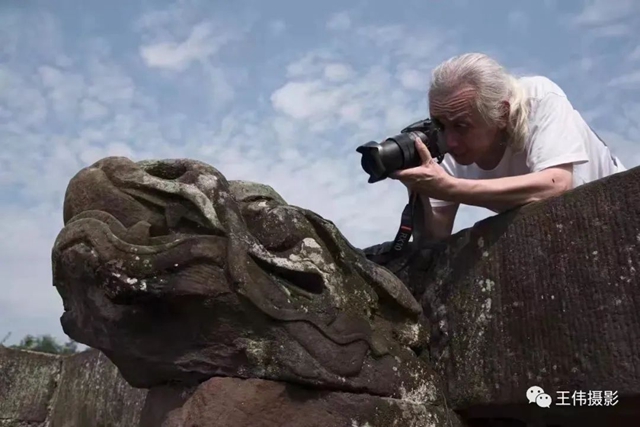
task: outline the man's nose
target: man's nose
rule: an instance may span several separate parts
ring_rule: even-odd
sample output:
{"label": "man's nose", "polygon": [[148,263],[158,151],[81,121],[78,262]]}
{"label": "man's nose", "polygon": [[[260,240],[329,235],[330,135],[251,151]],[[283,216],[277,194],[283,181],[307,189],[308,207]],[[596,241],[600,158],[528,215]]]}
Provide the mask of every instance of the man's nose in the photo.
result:
{"label": "man's nose", "polygon": [[445,142],[448,148],[450,149],[454,149],[458,147],[459,145],[459,141],[457,135],[453,132],[448,131],[444,130],[444,136]]}

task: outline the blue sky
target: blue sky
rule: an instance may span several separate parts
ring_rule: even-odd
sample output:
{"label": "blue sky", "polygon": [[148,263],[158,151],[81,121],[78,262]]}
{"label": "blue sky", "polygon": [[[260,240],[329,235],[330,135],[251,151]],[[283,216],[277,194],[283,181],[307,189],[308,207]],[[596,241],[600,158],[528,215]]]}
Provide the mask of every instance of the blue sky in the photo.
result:
{"label": "blue sky", "polygon": [[[0,274],[0,340],[11,331],[10,344],[27,334],[49,333],[66,340],[58,322],[63,305],[51,282],[50,249],[62,225],[62,202],[67,182],[80,169],[108,155],[124,155],[133,159],[189,157],[209,162],[231,179],[253,180],[271,185],[290,203],[313,210],[335,222],[352,243],[362,247],[394,238],[407,195],[402,184],[390,180],[368,185],[354,148],[363,143],[393,135],[409,123],[428,116],[427,91],[430,69],[452,55],[473,51],[488,52],[517,74],[543,74],[560,84],[578,109],[629,168],[640,164],[640,36],[640,3],[635,0],[479,1],[464,0],[398,1],[235,1],[112,1],[29,1],[7,0],[0,2],[0,149]],[[484,209],[462,207],[454,228],[458,230],[492,214]]]}

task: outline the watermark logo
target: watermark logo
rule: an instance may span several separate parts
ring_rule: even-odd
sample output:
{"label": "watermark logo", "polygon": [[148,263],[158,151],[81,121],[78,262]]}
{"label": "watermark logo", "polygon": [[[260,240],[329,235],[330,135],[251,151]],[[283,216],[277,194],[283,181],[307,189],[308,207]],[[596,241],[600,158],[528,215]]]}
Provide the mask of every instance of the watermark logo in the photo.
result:
{"label": "watermark logo", "polygon": [[545,393],[541,387],[537,386],[532,386],[527,390],[526,394],[527,400],[528,398],[529,403],[536,403],[540,407],[549,408],[552,402],[552,399],[550,395]]}
{"label": "watermark logo", "polygon": [[[585,391],[580,390],[576,391],[557,391],[555,405],[558,406],[615,406],[618,402],[618,392],[609,390],[591,390]],[[553,400],[550,394],[547,394],[540,386],[532,386],[527,389],[526,396],[529,404],[534,403],[543,408],[548,408],[553,404]]]}
{"label": "watermark logo", "polygon": [[618,402],[618,391],[602,390],[594,390],[584,391],[580,390],[578,391],[558,391],[558,400],[556,403],[557,406],[615,406]]}

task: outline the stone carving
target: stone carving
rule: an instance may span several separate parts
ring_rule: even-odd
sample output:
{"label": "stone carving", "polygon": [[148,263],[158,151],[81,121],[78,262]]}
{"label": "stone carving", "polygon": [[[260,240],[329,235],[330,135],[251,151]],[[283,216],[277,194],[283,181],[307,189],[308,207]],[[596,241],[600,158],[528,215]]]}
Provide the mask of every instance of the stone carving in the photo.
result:
{"label": "stone carving", "polygon": [[64,301],[63,330],[72,338],[102,351],[118,366],[125,379],[135,387],[151,387],[171,383],[194,384],[215,376],[267,379],[432,404],[440,399],[437,381],[422,345],[428,341],[421,308],[400,280],[384,268],[369,261],[361,251],[351,246],[331,222],[308,210],[289,205],[270,187],[249,182],[229,181],[215,168],[194,160],[168,160],[135,163],[125,158],[106,158],[79,172],[69,183],[64,204],[64,224],[52,252],[54,283]]}
{"label": "stone carving", "polygon": [[[106,158],[79,172],[69,183],[64,205],[64,227],[57,238],[52,253],[54,282],[64,302],[63,327],[69,337],[103,351],[132,386],[151,388],[140,425],[178,426],[185,419],[203,423],[228,406],[234,425],[254,424],[251,414],[269,412],[269,417],[295,412],[286,425],[313,425],[317,422],[382,427],[398,422],[410,425],[460,426],[455,409],[470,426],[556,425],[560,426],[637,425],[638,377],[638,284],[640,231],[640,167],[584,186],[559,197],[489,218],[435,245],[411,249],[406,256],[390,260],[380,245],[362,251],[351,246],[331,222],[304,208],[288,205],[270,186],[227,179],[213,167],[193,160],[166,160],[135,163],[125,158]],[[589,407],[540,407],[527,403],[525,392],[532,385],[538,385],[555,399],[559,391],[617,391],[620,404],[599,410],[597,418]],[[253,401],[256,390],[265,391]]]}

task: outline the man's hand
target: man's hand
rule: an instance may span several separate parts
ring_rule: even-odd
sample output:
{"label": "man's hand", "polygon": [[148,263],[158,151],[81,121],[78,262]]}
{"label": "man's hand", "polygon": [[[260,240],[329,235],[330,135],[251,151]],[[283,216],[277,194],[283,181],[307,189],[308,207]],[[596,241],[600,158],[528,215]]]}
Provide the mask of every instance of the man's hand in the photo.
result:
{"label": "man's hand", "polygon": [[393,172],[389,177],[400,181],[408,188],[410,192],[415,192],[421,195],[437,199],[446,200],[452,188],[454,181],[450,175],[438,164],[433,159],[427,147],[417,138],[415,138],[415,146],[421,160],[421,164],[413,168]]}

